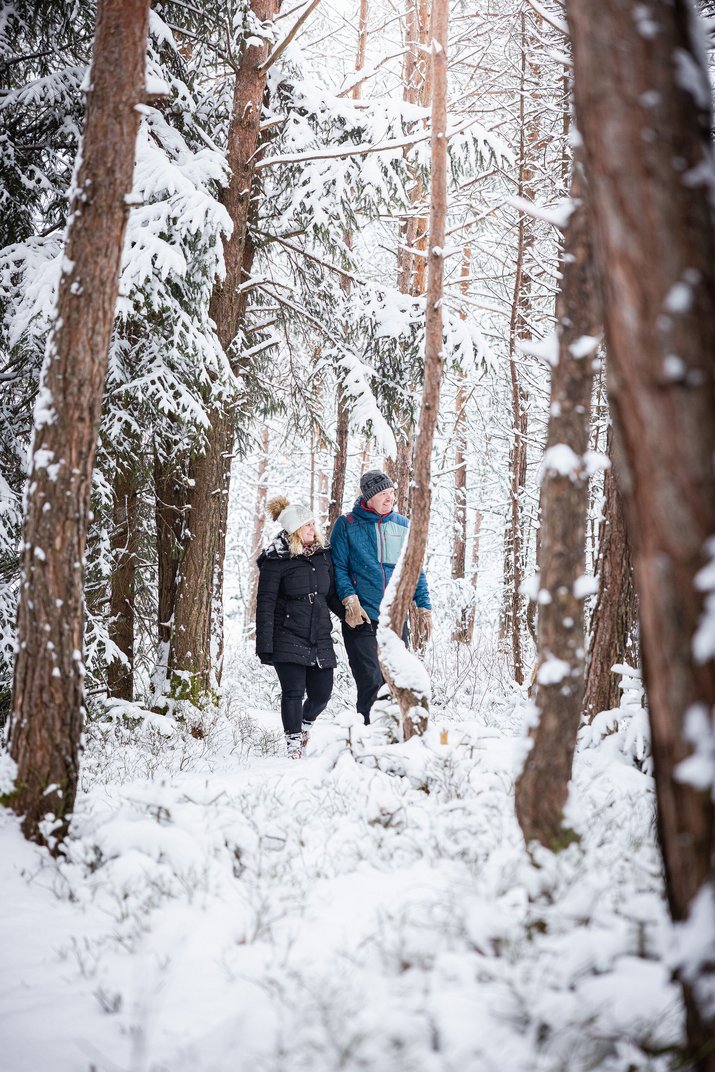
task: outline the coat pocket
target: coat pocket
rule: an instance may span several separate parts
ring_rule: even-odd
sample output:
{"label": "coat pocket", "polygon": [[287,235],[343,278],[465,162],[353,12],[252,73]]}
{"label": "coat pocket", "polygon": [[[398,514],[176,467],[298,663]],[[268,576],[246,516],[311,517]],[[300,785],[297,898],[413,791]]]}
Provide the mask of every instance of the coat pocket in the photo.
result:
{"label": "coat pocket", "polygon": [[310,630],[310,615],[305,613],[302,609],[296,610],[292,610],[286,611],[283,617],[281,628],[285,631],[306,640],[309,636]]}

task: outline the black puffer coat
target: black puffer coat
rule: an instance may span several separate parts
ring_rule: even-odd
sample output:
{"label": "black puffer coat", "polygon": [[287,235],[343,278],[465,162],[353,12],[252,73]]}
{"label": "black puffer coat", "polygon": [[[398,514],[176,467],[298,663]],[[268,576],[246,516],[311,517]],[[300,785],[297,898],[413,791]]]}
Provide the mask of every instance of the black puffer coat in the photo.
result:
{"label": "black puffer coat", "polygon": [[340,618],[344,618],[344,609],[334,590],[333,567],[329,548],[322,548],[309,555],[291,555],[285,533],[281,533],[258,558],[259,576],[256,618],[256,651],[263,662],[286,662],[333,669],[337,664],[331,636],[332,625],[329,608]]}

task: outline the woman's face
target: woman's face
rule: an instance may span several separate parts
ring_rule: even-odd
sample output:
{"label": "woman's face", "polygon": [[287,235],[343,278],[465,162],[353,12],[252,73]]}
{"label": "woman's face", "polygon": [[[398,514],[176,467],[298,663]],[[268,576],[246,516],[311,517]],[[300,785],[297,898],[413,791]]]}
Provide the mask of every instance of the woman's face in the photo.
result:
{"label": "woman's face", "polygon": [[315,521],[310,521],[299,528],[298,535],[304,546],[311,546],[315,539]]}

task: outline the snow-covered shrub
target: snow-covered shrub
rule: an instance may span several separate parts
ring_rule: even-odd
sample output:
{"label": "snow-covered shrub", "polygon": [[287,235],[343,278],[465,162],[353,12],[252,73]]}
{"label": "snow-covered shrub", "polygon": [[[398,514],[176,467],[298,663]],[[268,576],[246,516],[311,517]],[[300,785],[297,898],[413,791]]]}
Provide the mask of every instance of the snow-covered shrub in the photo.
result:
{"label": "snow-covered shrub", "polygon": [[650,727],[640,669],[617,663],[612,670],[620,676],[621,701],[617,709],[597,713],[591,721],[579,730],[579,740],[581,747],[593,747],[606,738],[612,738],[609,744],[615,751],[645,773],[653,774]]}

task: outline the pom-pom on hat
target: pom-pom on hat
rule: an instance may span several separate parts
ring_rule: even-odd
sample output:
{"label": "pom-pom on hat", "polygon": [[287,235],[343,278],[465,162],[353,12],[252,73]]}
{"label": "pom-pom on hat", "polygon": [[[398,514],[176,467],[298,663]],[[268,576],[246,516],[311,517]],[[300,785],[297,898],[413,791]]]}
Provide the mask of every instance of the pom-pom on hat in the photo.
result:
{"label": "pom-pom on hat", "polygon": [[360,489],[363,500],[367,502],[375,495],[390,488],[394,488],[394,483],[385,473],[377,469],[372,469],[364,473],[360,480]]}
{"label": "pom-pom on hat", "polygon": [[292,504],[283,496],[278,496],[267,503],[267,508],[273,520],[277,521],[289,535],[295,533],[305,524],[314,520],[314,515],[309,508],[299,504]]}

